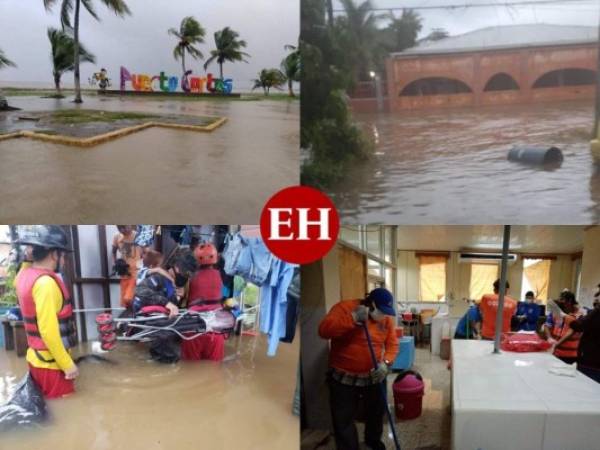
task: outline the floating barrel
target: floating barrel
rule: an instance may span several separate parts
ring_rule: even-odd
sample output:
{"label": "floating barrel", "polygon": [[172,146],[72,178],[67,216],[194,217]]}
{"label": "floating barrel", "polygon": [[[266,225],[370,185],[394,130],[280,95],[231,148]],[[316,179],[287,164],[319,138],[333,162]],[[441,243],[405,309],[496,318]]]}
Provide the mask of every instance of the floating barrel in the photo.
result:
{"label": "floating barrel", "polygon": [[528,164],[539,165],[560,164],[563,160],[563,155],[561,150],[556,147],[528,147],[516,146],[511,149],[508,154],[508,160]]}

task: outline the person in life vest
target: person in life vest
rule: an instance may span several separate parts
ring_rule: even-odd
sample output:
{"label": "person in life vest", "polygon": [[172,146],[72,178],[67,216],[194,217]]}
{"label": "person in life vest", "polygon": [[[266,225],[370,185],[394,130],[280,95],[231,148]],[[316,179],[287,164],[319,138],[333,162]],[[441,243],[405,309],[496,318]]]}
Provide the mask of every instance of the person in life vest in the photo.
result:
{"label": "person in life vest", "polygon": [[[188,296],[188,308],[200,311],[207,311],[221,308],[223,284],[220,272],[215,266],[218,261],[218,254],[214,245],[210,243],[201,243],[194,250],[194,256],[198,264],[199,268],[190,281]],[[225,337],[222,333],[207,333],[193,339],[181,341],[182,360],[203,360],[222,361],[224,357]]]}
{"label": "person in life vest", "polygon": [[21,269],[15,280],[15,285],[20,308],[23,316],[25,333],[27,337],[28,348],[26,357],[32,377],[39,386],[42,393],[46,398],[58,398],[74,392],[74,380],[80,373],[70,354],[70,349],[77,344],[77,337],[69,292],[59,275],[60,270],[64,263],[64,253],[72,251],[68,243],[67,235],[61,227],[52,225],[39,225],[30,228],[25,235],[18,240],[19,244],[31,246],[32,264]]}
{"label": "person in life vest", "polygon": [[541,307],[536,303],[534,292],[528,291],[525,296],[525,302],[518,302],[516,315],[517,321],[517,330],[532,331],[536,331],[538,326],[538,322],[541,312]]}
{"label": "person in life vest", "polygon": [[550,314],[545,325],[545,332],[548,339],[553,345],[551,349],[552,354],[567,364],[572,364],[577,361],[579,344],[581,333],[574,330],[570,325],[581,316],[575,296],[571,291],[565,291],[561,293],[560,301],[556,302],[560,309],[560,311]]}
{"label": "person in life vest", "polygon": [[600,384],[600,284],[598,290],[594,295],[593,308],[585,315],[570,323],[570,326],[573,332],[581,333],[577,358],[577,370]]}
{"label": "person in life vest", "polygon": [[[480,301],[479,306],[483,319],[481,333],[482,339],[489,340],[494,340],[496,329],[496,318],[498,309],[500,281],[498,278],[493,284],[494,294],[485,294]],[[517,306],[517,301],[508,295],[509,285],[507,280],[502,315],[502,332],[510,332],[511,318],[515,314]]]}
{"label": "person in life vest", "polygon": [[112,252],[113,263],[115,272],[120,276],[120,302],[122,307],[129,308],[133,300],[136,286],[137,270],[137,265],[140,258],[139,249],[135,244],[136,233],[132,225],[117,225],[118,231],[120,231],[113,237]]}
{"label": "person in life vest", "polygon": [[[398,352],[398,341],[395,331],[395,315],[393,294],[384,288],[378,288],[371,291],[365,299],[345,300],[335,304],[318,326],[320,338],[331,340],[327,378],[329,388],[331,412],[337,450],[359,450],[358,436],[354,421],[356,417],[359,399],[363,399],[366,413],[365,434],[365,443],[370,449],[382,450],[386,448],[381,439],[383,431],[383,418],[385,411],[385,403],[382,397],[380,384],[386,382],[388,371]],[[368,328],[379,366],[374,368],[364,329],[365,323]]]}

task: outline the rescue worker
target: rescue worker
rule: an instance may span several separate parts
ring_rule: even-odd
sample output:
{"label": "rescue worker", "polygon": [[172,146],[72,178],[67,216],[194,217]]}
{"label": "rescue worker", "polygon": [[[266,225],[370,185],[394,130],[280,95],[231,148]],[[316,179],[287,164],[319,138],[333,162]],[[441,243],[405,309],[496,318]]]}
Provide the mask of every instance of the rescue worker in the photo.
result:
{"label": "rescue worker", "polygon": [[[364,441],[369,448],[378,450],[386,448],[382,441],[383,419],[386,407],[380,384],[385,382],[389,369],[398,352],[398,340],[395,333],[395,316],[393,295],[385,288],[378,288],[373,290],[363,299],[341,301],[332,307],[319,326],[319,334],[321,338],[331,340],[327,378],[330,395],[331,413],[337,450],[359,450],[358,434],[354,422],[360,397],[364,401],[366,416]],[[369,331],[377,360],[379,364],[374,368],[364,329],[365,323]]]}
{"label": "rescue worker", "polygon": [[471,305],[467,311],[459,321],[455,331],[454,339],[476,339],[480,337],[480,330],[482,319],[481,313],[477,304]]}
{"label": "rescue worker", "polygon": [[[209,311],[221,308],[223,285],[220,271],[215,266],[218,261],[218,254],[214,245],[210,243],[202,243],[195,247],[194,253],[199,269],[190,280],[188,296],[188,308],[199,311]],[[203,360],[222,361],[224,357],[225,341],[225,335],[221,333],[207,333],[192,339],[182,341],[181,349],[182,359],[187,360]]]}
{"label": "rescue worker", "polygon": [[72,251],[68,243],[67,235],[61,227],[53,225],[38,225],[29,228],[25,236],[18,240],[19,244],[31,246],[32,264],[21,269],[15,280],[16,291],[23,318],[28,347],[26,358],[32,377],[36,382],[45,398],[58,398],[74,392],[74,380],[79,374],[78,368],[71,357],[69,349],[77,344],[77,337],[69,293],[59,273],[64,264],[65,253]]}
{"label": "rescue worker", "polygon": [[594,296],[593,309],[585,315],[570,323],[571,330],[576,333],[581,333],[577,357],[577,370],[599,383],[600,383],[600,285],[598,291]]}
{"label": "rescue worker", "polygon": [[120,303],[122,307],[129,308],[133,300],[136,288],[137,270],[138,261],[140,257],[138,248],[135,244],[136,233],[132,225],[117,225],[119,232],[113,237],[112,252],[113,263],[116,271],[120,278]]}
{"label": "rescue worker", "polygon": [[[500,281],[498,278],[493,284],[494,294],[485,294],[480,301],[479,306],[482,316],[482,328],[481,333],[482,339],[489,340],[494,340],[496,329],[496,318],[498,307]],[[504,300],[502,326],[502,332],[510,332],[511,318],[515,313],[517,306],[517,301],[508,295],[509,285],[507,280]]]}
{"label": "rescue worker", "polygon": [[528,291],[525,296],[525,302],[518,302],[516,315],[517,321],[517,331],[523,330],[526,331],[536,331],[538,327],[538,320],[542,310],[535,300],[535,295],[532,291]]}
{"label": "rescue worker", "polygon": [[572,292],[566,291],[561,294],[561,299],[557,303],[562,311],[560,315],[550,314],[546,323],[546,335],[548,339],[553,345],[551,350],[554,356],[560,359],[567,364],[572,364],[577,361],[579,344],[581,336],[581,332],[576,332],[571,326],[572,322],[576,321],[581,315],[578,308],[578,304]]}

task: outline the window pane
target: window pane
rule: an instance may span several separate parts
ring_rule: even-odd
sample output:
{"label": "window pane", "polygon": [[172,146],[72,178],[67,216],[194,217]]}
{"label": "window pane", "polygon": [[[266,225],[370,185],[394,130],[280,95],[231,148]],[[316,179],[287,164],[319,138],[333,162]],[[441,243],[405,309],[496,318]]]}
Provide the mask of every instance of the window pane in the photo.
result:
{"label": "window pane", "polygon": [[381,240],[381,226],[367,226],[367,251],[372,254],[376,256],[381,258],[380,240]]}
{"label": "window pane", "polygon": [[360,231],[358,226],[352,227],[341,227],[341,239],[348,243],[360,248]]}
{"label": "window pane", "polygon": [[523,263],[522,298],[524,298],[526,292],[533,291],[536,299],[540,301],[540,303],[545,304],[548,298],[548,289],[550,276],[551,260],[545,259],[534,259],[524,258]]}
{"label": "window pane", "polygon": [[382,265],[376,261],[369,259],[368,262],[368,271],[369,275],[374,275],[380,277],[382,277]]}
{"label": "window pane", "polygon": [[498,274],[499,268],[497,264],[475,264],[477,263],[471,265],[470,291],[470,299],[477,300],[481,299],[484,294],[488,294],[493,292],[493,284],[498,278]]}
{"label": "window pane", "polygon": [[389,267],[385,267],[385,287],[389,290],[395,295],[395,269]]}
{"label": "window pane", "polygon": [[421,256],[419,259],[419,301],[444,301],[446,290],[446,265],[447,259],[442,256]]}
{"label": "window pane", "polygon": [[393,262],[393,254],[395,250],[395,244],[392,240],[393,234],[393,229],[390,227],[384,227],[384,259],[389,262]]}

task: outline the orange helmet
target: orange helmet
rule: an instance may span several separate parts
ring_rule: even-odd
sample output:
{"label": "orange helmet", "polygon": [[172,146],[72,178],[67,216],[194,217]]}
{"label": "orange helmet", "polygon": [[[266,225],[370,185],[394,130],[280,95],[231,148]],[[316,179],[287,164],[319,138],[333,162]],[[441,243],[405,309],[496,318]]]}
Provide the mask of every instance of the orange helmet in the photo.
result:
{"label": "orange helmet", "polygon": [[214,245],[210,243],[202,243],[197,246],[194,251],[194,255],[196,259],[200,265],[211,265],[217,263],[218,255],[217,251]]}

